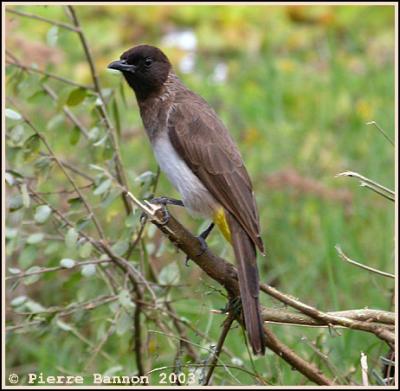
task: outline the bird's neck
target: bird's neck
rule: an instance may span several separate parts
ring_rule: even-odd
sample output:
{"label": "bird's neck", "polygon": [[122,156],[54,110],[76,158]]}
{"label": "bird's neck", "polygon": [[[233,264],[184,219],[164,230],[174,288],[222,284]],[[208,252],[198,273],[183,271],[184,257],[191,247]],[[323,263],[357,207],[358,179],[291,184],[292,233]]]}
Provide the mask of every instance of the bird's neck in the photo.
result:
{"label": "bird's neck", "polygon": [[150,94],[145,97],[139,97],[136,91],[135,91],[142,119],[146,130],[151,140],[161,131],[165,130],[167,125],[168,115],[173,104],[176,94],[180,89],[185,88],[175,73],[170,72],[166,80],[159,90],[156,93]]}

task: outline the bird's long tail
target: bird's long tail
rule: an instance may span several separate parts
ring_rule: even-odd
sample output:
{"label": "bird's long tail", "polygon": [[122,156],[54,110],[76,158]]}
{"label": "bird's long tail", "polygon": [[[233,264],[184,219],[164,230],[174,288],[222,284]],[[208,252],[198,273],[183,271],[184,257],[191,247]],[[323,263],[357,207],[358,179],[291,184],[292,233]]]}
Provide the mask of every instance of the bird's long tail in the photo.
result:
{"label": "bird's long tail", "polygon": [[254,243],[238,222],[230,213],[226,213],[232,243],[237,264],[241,299],[245,325],[247,332],[254,354],[264,355],[265,351],[265,338],[259,306],[259,278],[256,260],[256,249]]}

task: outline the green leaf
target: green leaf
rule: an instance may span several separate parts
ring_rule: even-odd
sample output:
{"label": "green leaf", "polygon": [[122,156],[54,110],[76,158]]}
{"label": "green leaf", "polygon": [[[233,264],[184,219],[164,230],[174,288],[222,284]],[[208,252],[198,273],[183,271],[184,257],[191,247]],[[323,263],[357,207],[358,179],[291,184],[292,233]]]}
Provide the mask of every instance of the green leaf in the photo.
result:
{"label": "green leaf", "polygon": [[71,227],[67,232],[66,236],[65,237],[65,243],[68,249],[69,248],[73,248],[76,246],[79,235],[75,228]]}
{"label": "green leaf", "polygon": [[76,145],[79,141],[81,135],[81,131],[80,130],[76,125],[72,130],[70,134],[70,138],[69,139],[71,145]]}
{"label": "green leaf", "polygon": [[93,141],[97,140],[99,136],[100,131],[98,127],[93,127],[88,133],[89,139]]}
{"label": "green leaf", "polygon": [[21,114],[14,110],[7,108],[6,107],[5,112],[6,118],[13,120],[21,120],[22,118]]}
{"label": "green leaf", "polygon": [[40,137],[36,134],[35,134],[31,136],[24,142],[24,158],[26,158],[30,156],[33,153],[39,150],[40,146]]}
{"label": "green leaf", "polygon": [[72,268],[76,265],[76,261],[72,259],[68,258],[62,258],[64,259],[60,260],[60,266],[61,266],[68,269]]}
{"label": "green leaf", "polygon": [[30,204],[30,197],[27,189],[27,185],[25,183],[21,185],[21,193],[23,202],[23,206],[26,208],[29,208]]}
{"label": "green leaf", "polygon": [[75,106],[81,103],[85,98],[87,94],[87,93],[86,89],[82,88],[78,87],[80,88],[77,88],[72,91],[71,92],[68,97],[66,103],[69,106]]}
{"label": "green leaf", "polygon": [[85,258],[89,257],[92,251],[93,247],[91,243],[87,241],[79,248],[79,255],[81,258]]}
{"label": "green leaf", "polygon": [[132,303],[131,296],[128,290],[124,289],[125,290],[121,290],[118,296],[118,299],[123,308],[130,309],[135,308],[135,304],[133,302]]}
{"label": "green leaf", "polygon": [[114,154],[114,150],[111,145],[109,141],[106,144],[104,150],[103,148],[103,152],[102,156],[104,160],[111,160],[113,158]]}
{"label": "green leaf", "polygon": [[119,112],[118,105],[115,97],[113,100],[112,106],[113,114],[115,122],[116,131],[119,139],[121,135],[121,125]]}
{"label": "green leaf", "polygon": [[90,277],[96,274],[96,265],[92,264],[90,264],[82,266],[81,270],[81,274],[85,277]]}
{"label": "green leaf", "polygon": [[45,247],[44,254],[46,255],[50,255],[55,253],[59,251],[60,245],[57,241],[52,241],[54,242],[50,242],[46,248]]}
{"label": "green leaf", "polygon": [[13,128],[10,133],[10,138],[13,142],[15,146],[19,146],[21,145],[25,135],[25,129],[23,125],[21,124],[19,124]]}
{"label": "green leaf", "polygon": [[47,205],[41,205],[36,208],[36,212],[35,213],[34,218],[37,223],[42,224],[49,218],[52,212],[51,208]]}
{"label": "green leaf", "polygon": [[123,311],[116,324],[116,333],[118,336],[122,336],[124,334],[133,327],[133,323],[131,315],[125,311]]}
{"label": "green leaf", "polygon": [[179,268],[176,262],[172,262],[172,263],[164,267],[159,274],[159,280],[160,284],[167,285],[173,285],[178,283],[180,279],[180,273]]}
{"label": "green leaf", "polygon": [[61,330],[66,331],[72,331],[73,329],[73,327],[59,319],[57,319],[56,324]]}
{"label": "green leaf", "polygon": [[5,233],[5,237],[8,239],[11,239],[16,237],[18,233],[18,229],[9,227],[6,227]]}
{"label": "green leaf", "polygon": [[58,128],[63,124],[64,120],[64,116],[61,114],[57,114],[48,121],[47,120],[46,128],[49,130],[54,130]]}
{"label": "green leaf", "polygon": [[21,251],[21,252],[18,259],[18,265],[23,269],[25,269],[32,265],[37,256],[37,250],[34,246],[28,245]]}
{"label": "green leaf", "polygon": [[48,96],[46,92],[42,90],[39,90],[32,94],[27,100],[30,103],[40,103],[42,98]]}
{"label": "green leaf", "polygon": [[25,303],[28,299],[28,297],[24,295],[21,295],[11,300],[10,305],[13,307],[17,307]]}
{"label": "green leaf", "polygon": [[37,159],[36,159],[34,163],[35,167],[36,168],[40,170],[44,170],[48,168],[52,163],[52,159],[50,157],[46,156],[41,156]]}
{"label": "green leaf", "polygon": [[14,177],[11,173],[7,172],[5,174],[5,180],[9,186],[12,186],[16,184],[16,181]]}
{"label": "green leaf", "polygon": [[99,140],[92,145],[95,147],[97,147],[102,145],[105,144],[106,140],[107,142],[108,136],[109,135],[106,135],[104,136]]}
{"label": "green leaf", "polygon": [[111,248],[113,251],[117,256],[121,256],[124,255],[129,248],[129,241],[127,240],[120,240],[116,242]]}
{"label": "green leaf", "polygon": [[47,42],[49,46],[54,47],[56,46],[58,39],[59,30],[58,26],[53,25],[49,30],[47,34]]}
{"label": "green leaf", "polygon": [[82,203],[82,201],[81,197],[77,196],[79,197],[76,197],[68,199],[68,204],[72,207],[70,208],[75,208],[79,207]]}
{"label": "green leaf", "polygon": [[97,196],[98,195],[100,195],[106,192],[110,187],[112,183],[112,181],[111,179],[107,179],[105,180],[99,184],[99,186],[94,190],[93,194]]}
{"label": "green leaf", "polygon": [[18,194],[8,198],[8,208],[10,211],[11,212],[21,209],[23,206],[23,200],[22,195]]}
{"label": "green leaf", "polygon": [[84,229],[91,221],[91,220],[90,216],[86,216],[80,219],[76,222],[76,228],[78,231],[78,232]]}
{"label": "green leaf", "polygon": [[8,271],[12,274],[19,274],[21,273],[21,269],[17,268],[8,268]]}
{"label": "green leaf", "polygon": [[27,243],[30,244],[36,244],[41,242],[44,238],[44,234],[42,233],[37,233],[30,235],[27,239]]}
{"label": "green leaf", "polygon": [[[26,285],[28,285],[32,284],[36,282],[40,279],[41,275],[42,274],[33,274],[35,275],[28,276],[23,279],[23,283]],[[32,266],[32,267],[26,270],[26,273],[36,272],[42,270],[42,268],[38,266]],[[33,310],[32,312],[34,312]],[[38,312],[40,312],[39,310]]]}
{"label": "green leaf", "polygon": [[[32,300],[28,300],[24,305],[29,312],[34,313],[40,313],[45,311],[47,309],[40,304]],[[32,277],[34,277],[33,275]]]}

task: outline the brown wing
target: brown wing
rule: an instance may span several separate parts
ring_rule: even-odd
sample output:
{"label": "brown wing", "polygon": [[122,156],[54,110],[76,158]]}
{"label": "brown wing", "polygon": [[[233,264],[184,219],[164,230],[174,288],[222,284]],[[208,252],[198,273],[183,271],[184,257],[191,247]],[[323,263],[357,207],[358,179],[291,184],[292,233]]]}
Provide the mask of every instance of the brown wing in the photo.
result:
{"label": "brown wing", "polygon": [[251,183],[239,151],[228,132],[211,107],[199,96],[188,91],[177,99],[174,106],[169,115],[168,124],[168,130],[171,143],[180,155],[218,202],[222,204],[237,220],[261,252],[264,252],[262,241],[260,237],[259,218]]}

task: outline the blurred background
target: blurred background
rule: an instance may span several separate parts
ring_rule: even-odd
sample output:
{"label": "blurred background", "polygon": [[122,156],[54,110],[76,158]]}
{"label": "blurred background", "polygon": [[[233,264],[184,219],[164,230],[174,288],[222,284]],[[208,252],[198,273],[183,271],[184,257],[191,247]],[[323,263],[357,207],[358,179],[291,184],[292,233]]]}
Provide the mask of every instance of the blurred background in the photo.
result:
{"label": "blurred background", "polygon": [[[340,260],[334,246],[338,244],[354,260],[393,274],[394,270],[394,203],[360,186],[356,180],[334,175],[350,169],[394,189],[394,148],[369,121],[375,121],[394,140],[394,6],[312,6],[96,5],[74,7],[90,47],[111,118],[117,129],[123,162],[131,191],[142,198],[150,195],[158,170],[143,128],[134,96],[118,74],[106,69],[108,64],[130,47],[143,43],[156,45],[166,53],[183,82],[213,105],[238,144],[255,187],[267,257],[259,257],[260,279],[326,312],[369,307],[393,311],[393,280],[364,271]],[[74,194],[54,192],[71,187],[59,169],[42,154],[46,149],[26,142],[33,134],[18,115],[21,110],[45,136],[57,156],[94,178],[93,186],[85,189],[111,243],[124,255],[138,221],[137,215],[126,220],[119,195],[109,186],[93,165],[108,168],[112,153],[104,126],[96,113],[97,97],[88,89],[74,86],[36,72],[40,70],[66,78],[82,86],[92,85],[90,70],[76,33],[24,15],[6,12],[7,87],[9,115],[7,121],[7,167],[10,176],[28,178],[36,190],[79,225],[86,214]],[[36,279],[11,279],[7,285],[7,372],[41,371],[48,374],[80,374],[84,366],[87,372],[122,374],[136,372],[130,345],[132,332],[128,314],[119,318],[114,330],[107,335],[115,310],[115,302],[88,311],[83,308],[64,317],[61,308],[91,300],[109,292],[97,268],[86,272],[78,269],[39,274]],[[220,288],[192,263],[184,267],[184,257],[151,226],[147,226],[141,246],[129,258],[147,270],[146,262],[151,262],[163,281],[178,286],[160,291],[160,297],[170,299],[177,313],[216,342],[224,318],[209,311],[222,308],[227,303]],[[271,329],[290,347],[344,384],[361,383],[360,352],[367,354],[371,371],[380,373],[381,359],[389,349],[372,334],[346,330],[334,331],[271,324]],[[33,267],[56,267],[62,259],[86,260],[92,252],[59,238],[50,220],[39,224],[34,202],[27,203],[23,193],[8,178],[7,274],[16,274]],[[255,369],[272,385],[308,385],[304,378],[271,353],[251,364],[239,327],[229,334],[226,344],[232,354],[223,358],[228,364]],[[173,364],[178,342],[161,333],[151,332],[158,327],[147,319],[146,348],[151,356],[150,369]],[[63,6],[10,6],[6,8],[70,24],[70,18]],[[240,370],[231,375],[217,368],[214,385],[256,384],[253,378]],[[207,243],[218,254],[232,260],[231,250],[216,230]],[[205,223],[191,219],[183,209],[171,208],[171,212],[195,233],[200,233]],[[155,195],[178,196],[162,174]],[[87,130],[86,137],[63,113],[66,106]],[[202,347],[213,344],[189,329],[190,340]],[[281,309],[281,304],[264,295],[262,304]],[[42,89],[45,82],[58,94],[55,101]],[[24,322],[40,319],[38,326],[23,327]],[[99,355],[92,352],[107,334]],[[210,353],[199,348],[199,353],[205,360]],[[379,377],[371,374],[370,382],[379,384]],[[83,186],[89,183],[79,176],[78,183]]]}

